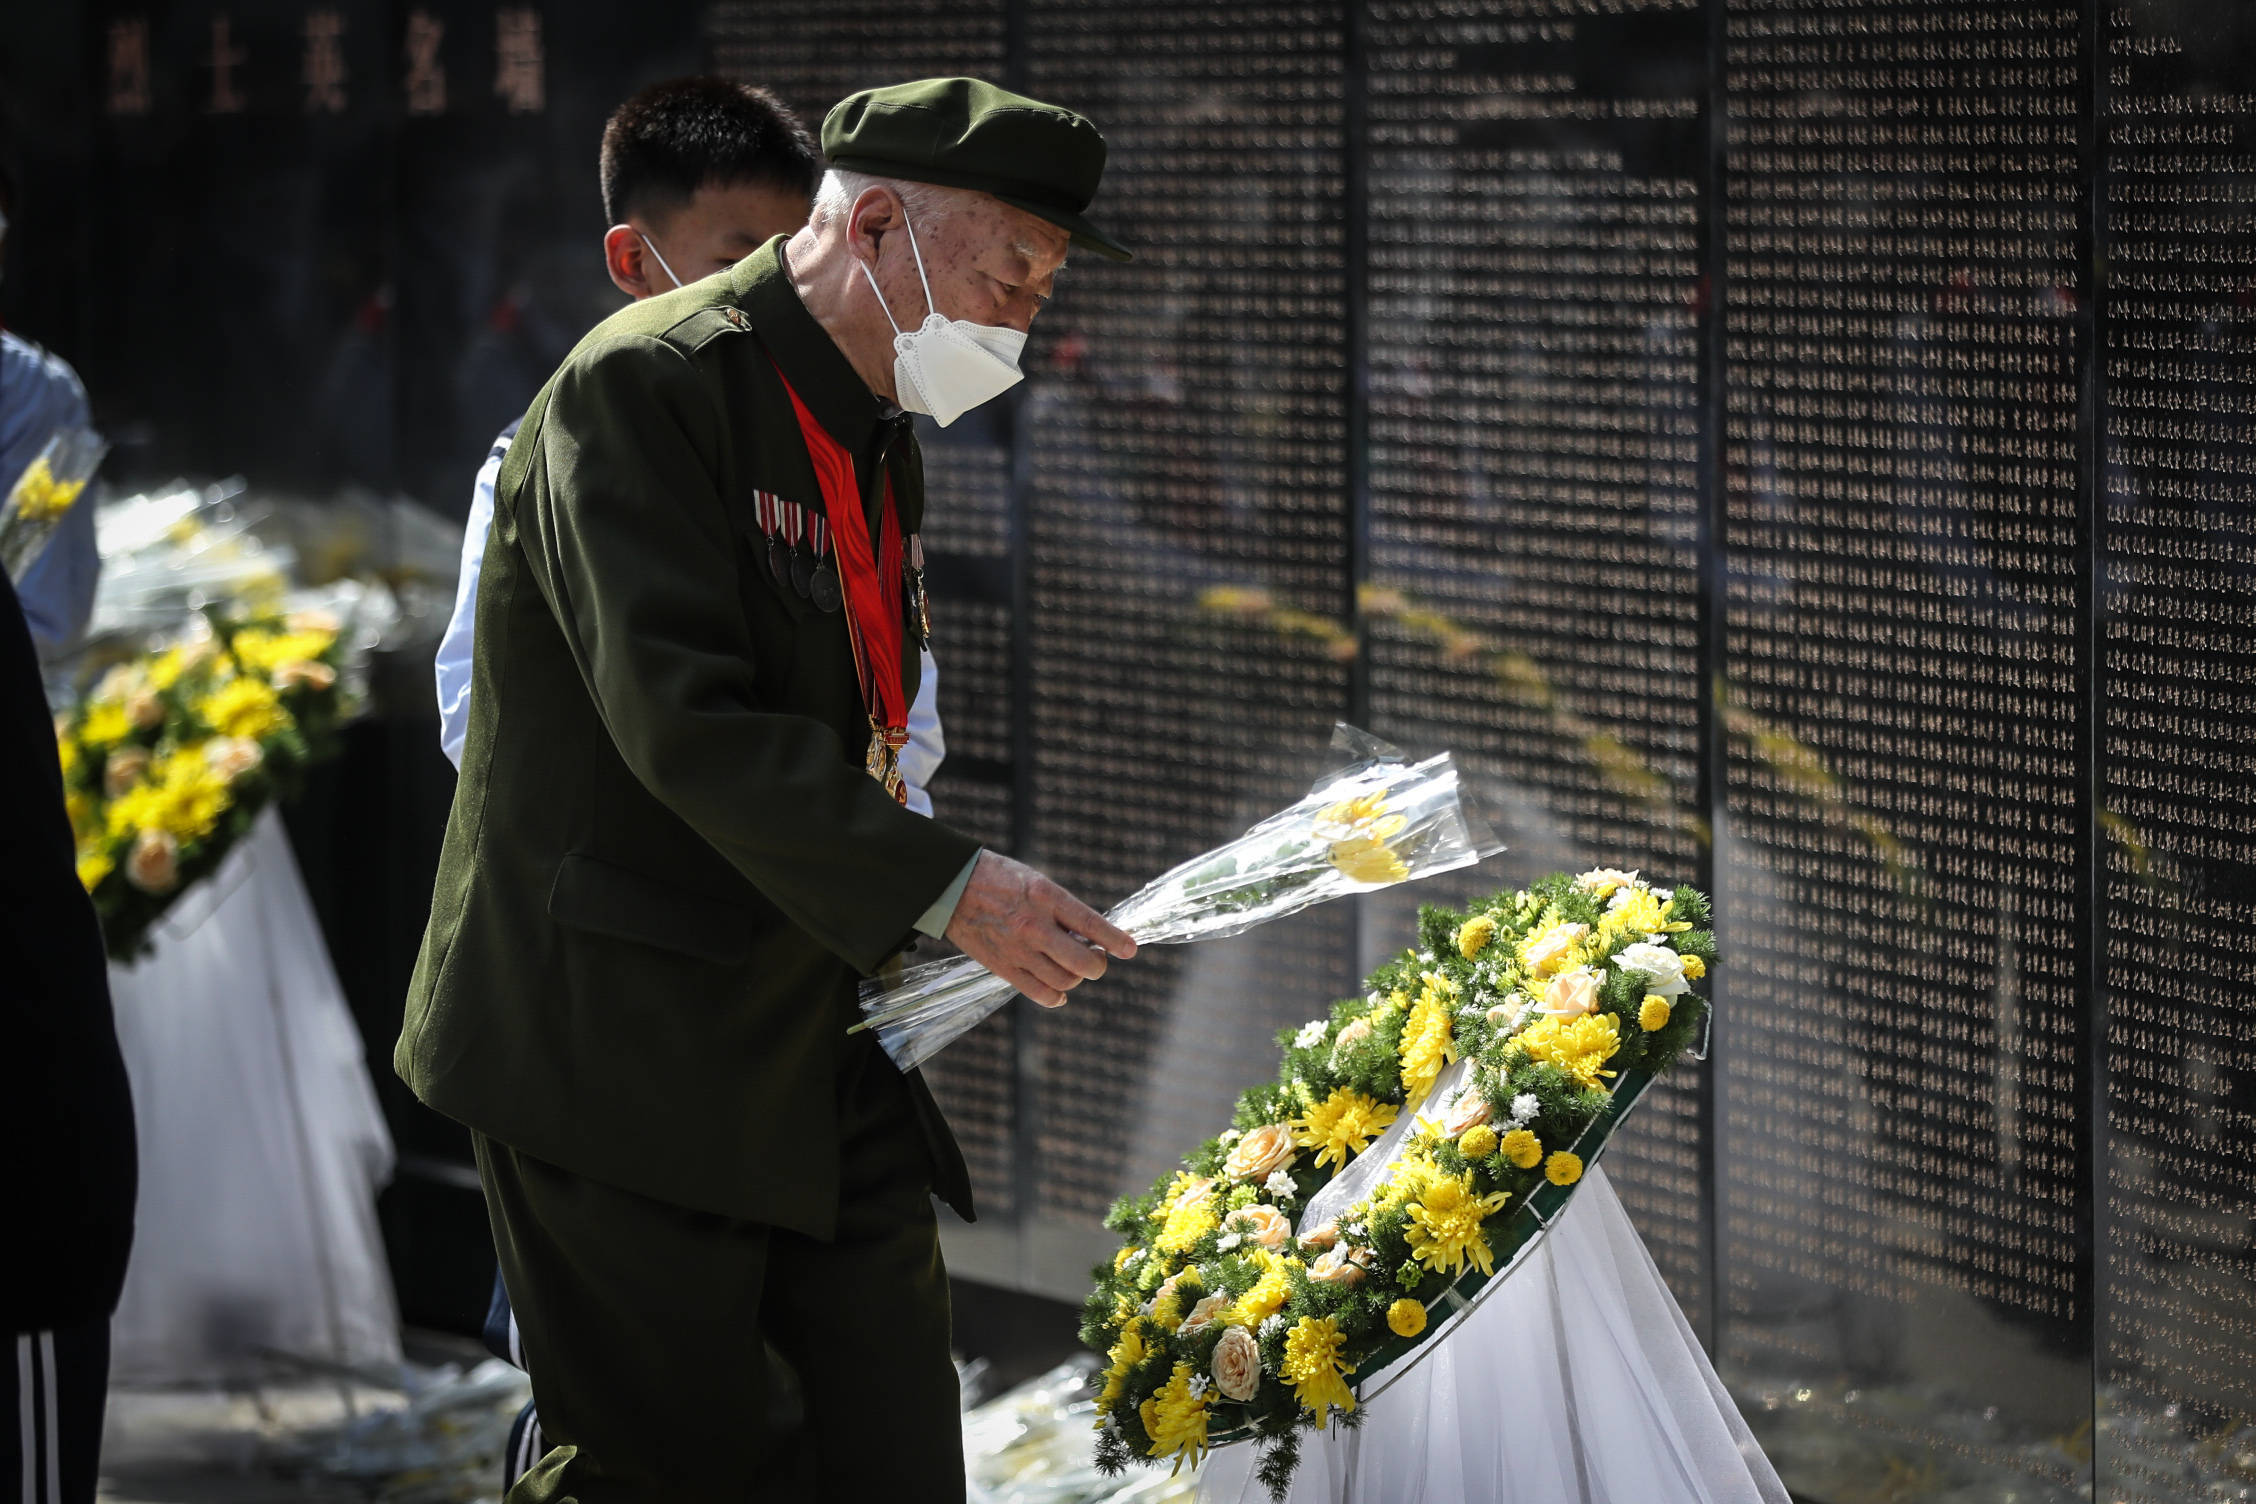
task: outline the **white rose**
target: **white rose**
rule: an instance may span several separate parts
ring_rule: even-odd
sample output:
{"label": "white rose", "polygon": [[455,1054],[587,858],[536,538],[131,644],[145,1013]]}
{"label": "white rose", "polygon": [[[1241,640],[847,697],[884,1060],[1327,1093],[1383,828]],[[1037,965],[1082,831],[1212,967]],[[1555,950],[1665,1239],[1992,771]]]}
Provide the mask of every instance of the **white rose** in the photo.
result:
{"label": "white rose", "polygon": [[1254,1336],[1243,1327],[1233,1326],[1225,1331],[1216,1346],[1210,1366],[1216,1388],[1229,1400],[1243,1402],[1253,1398],[1258,1389],[1261,1377],[1259,1348]]}
{"label": "white rose", "polygon": [[1683,973],[1681,957],[1668,946],[1649,942],[1637,942],[1626,947],[1613,958],[1614,967],[1626,973],[1643,975],[1647,979],[1646,991],[1672,999],[1688,990],[1689,984]]}
{"label": "white rose", "polygon": [[1573,887],[1599,898],[1605,898],[1638,882],[1638,872],[1599,867],[1575,877]]}

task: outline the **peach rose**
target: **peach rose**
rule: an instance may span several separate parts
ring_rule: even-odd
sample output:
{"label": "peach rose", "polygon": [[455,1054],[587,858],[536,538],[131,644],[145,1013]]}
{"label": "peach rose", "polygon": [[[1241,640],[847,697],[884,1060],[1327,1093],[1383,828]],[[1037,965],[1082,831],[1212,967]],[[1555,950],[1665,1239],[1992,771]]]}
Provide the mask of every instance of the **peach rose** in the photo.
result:
{"label": "peach rose", "polygon": [[1216,1387],[1225,1398],[1239,1402],[1252,1399],[1260,1386],[1261,1372],[1258,1342],[1243,1326],[1233,1326],[1225,1331],[1216,1346],[1211,1362],[1211,1371]]}
{"label": "peach rose", "polygon": [[286,625],[291,632],[318,632],[337,633],[341,628],[341,623],[333,613],[317,610],[304,610],[291,613],[286,618]]}
{"label": "peach rose", "polygon": [[1484,1017],[1491,1026],[1508,1031],[1516,1029],[1527,1008],[1527,999],[1519,993],[1512,993],[1503,1002],[1489,1008]]}
{"label": "peach rose", "polygon": [[1554,977],[1546,991],[1543,1011],[1550,1016],[1569,1018],[1586,1016],[1596,1012],[1598,1005],[1599,980],[1596,974],[1587,968],[1577,968]]}
{"label": "peach rose", "polygon": [[1208,1195],[1216,1182],[1210,1177],[1197,1177],[1186,1182],[1183,1187],[1170,1204],[1171,1209],[1193,1205]]}
{"label": "peach rose", "polygon": [[1474,1127],[1488,1123],[1491,1118],[1491,1107],[1484,1094],[1468,1083],[1448,1109],[1443,1125],[1447,1134],[1454,1139]]}
{"label": "peach rose", "polygon": [[104,775],[104,790],[107,797],[115,799],[141,781],[146,774],[151,761],[151,754],[145,749],[134,747],[116,749],[107,759]]}
{"label": "peach rose", "polygon": [[1342,1028],[1334,1043],[1330,1059],[1335,1068],[1346,1052],[1371,1035],[1373,1028],[1369,1016],[1357,1018]]}
{"label": "peach rose", "polygon": [[165,716],[165,705],[156,693],[144,687],[131,693],[126,703],[128,718],[136,729],[147,731],[155,729],[162,724]]}
{"label": "peach rose", "polygon": [[1230,1297],[1220,1294],[1210,1294],[1199,1301],[1184,1319],[1179,1330],[1186,1334],[1197,1331],[1212,1322],[1220,1311],[1230,1304]]}
{"label": "peach rose", "polygon": [[1325,1249],[1331,1248],[1338,1240],[1338,1220],[1334,1218],[1313,1229],[1305,1231],[1300,1235],[1299,1242],[1306,1247]]}
{"label": "peach rose", "polygon": [[215,774],[231,782],[258,768],[263,763],[263,753],[256,742],[246,738],[222,737],[211,740],[206,747],[206,762]]}
{"label": "peach rose", "polygon": [[1290,1220],[1274,1208],[1266,1205],[1254,1205],[1231,1213],[1227,1222],[1254,1242],[1273,1251],[1280,1250],[1293,1234]]}
{"label": "peach rose", "polygon": [[1350,1249],[1344,1245],[1337,1245],[1330,1248],[1309,1266],[1308,1275],[1315,1282],[1354,1285],[1364,1278],[1365,1271]]}
{"label": "peach rose", "polygon": [[302,660],[280,664],[272,676],[273,687],[280,693],[301,688],[319,691],[332,687],[336,681],[336,670],[326,664],[310,660]]}
{"label": "peach rose", "polygon": [[153,895],[168,892],[177,885],[178,847],[173,837],[163,831],[145,830],[138,837],[127,859],[126,876],[133,885]]}
{"label": "peach rose", "polygon": [[1226,1172],[1235,1179],[1256,1183],[1266,1180],[1271,1173],[1288,1165],[1298,1152],[1290,1126],[1282,1123],[1265,1124],[1248,1133],[1232,1147],[1225,1163]]}

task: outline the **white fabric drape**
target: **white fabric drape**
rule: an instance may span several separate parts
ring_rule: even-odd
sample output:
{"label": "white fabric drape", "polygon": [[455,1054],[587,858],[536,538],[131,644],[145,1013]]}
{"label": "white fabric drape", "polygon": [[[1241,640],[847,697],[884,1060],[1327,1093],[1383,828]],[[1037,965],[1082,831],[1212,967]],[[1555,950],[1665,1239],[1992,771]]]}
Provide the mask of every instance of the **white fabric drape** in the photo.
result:
{"label": "white fabric drape", "polygon": [[[1359,1431],[1330,1430],[1307,1438],[1288,1504],[1788,1504],[1788,1496],[1713,1369],[1610,1185],[1595,1166],[1557,1224],[1518,1269],[1411,1371],[1371,1400]],[[1267,1504],[1268,1494],[1252,1476],[1257,1454],[1249,1443],[1218,1451],[1202,1468],[1201,1504]]]}
{"label": "white fabric drape", "polygon": [[373,1091],[363,1050],[278,815],[270,809],[214,876],[184,897],[155,933],[155,954],[109,973],[120,1040],[133,1091],[140,1155],[136,1237],[124,1295],[112,1325],[112,1376],[127,1383],[209,1382],[254,1372],[269,1351],[359,1365],[398,1362],[398,1314],[375,1214],[375,1195],[391,1173],[393,1148]]}

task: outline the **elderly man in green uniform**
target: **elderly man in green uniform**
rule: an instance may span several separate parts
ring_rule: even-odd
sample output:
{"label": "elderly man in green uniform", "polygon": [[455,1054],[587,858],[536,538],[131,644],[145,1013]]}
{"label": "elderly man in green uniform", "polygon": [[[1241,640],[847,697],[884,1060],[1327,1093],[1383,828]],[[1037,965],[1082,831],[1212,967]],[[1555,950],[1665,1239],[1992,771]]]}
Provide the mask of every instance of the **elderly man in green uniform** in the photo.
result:
{"label": "elderly man in green uniform", "polygon": [[510,1502],[675,1504],[773,1497],[776,1443],[762,1434],[765,1338],[799,1375],[824,1500],[960,1499],[964,1481],[932,1191],[970,1215],[964,1163],[922,1083],[857,1034],[856,986],[922,934],[945,937],[1046,1006],[1135,950],[1133,941],[1041,875],[901,806],[897,763],[926,623],[916,538],[925,496],[908,409],[946,422],[1017,380],[1016,355],[1071,246],[1127,257],[1084,217],[1104,167],[1104,141],[1084,117],[974,80],[943,78],[857,94],[834,107],[822,130],[829,170],[808,226],[716,276],[623,310],[590,333],[535,400],[503,467],[478,601],[470,719],[460,781],[395,1066],[423,1100],[472,1128],[497,1246],[553,1451],[509,1493]]}

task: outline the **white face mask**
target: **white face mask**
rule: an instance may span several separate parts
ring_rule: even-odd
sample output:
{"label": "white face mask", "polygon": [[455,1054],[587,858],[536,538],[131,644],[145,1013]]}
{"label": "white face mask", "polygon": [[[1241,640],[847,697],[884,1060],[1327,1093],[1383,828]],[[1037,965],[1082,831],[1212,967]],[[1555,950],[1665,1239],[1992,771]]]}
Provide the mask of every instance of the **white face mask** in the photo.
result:
{"label": "white face mask", "polygon": [[927,414],[944,428],[966,411],[988,401],[1022,380],[1018,362],[1027,337],[1022,331],[945,318],[935,307],[914,235],[904,212],[904,221],[930,312],[920,328],[904,332],[894,319],[867,263],[858,263],[895,331],[896,359],[894,365],[897,400],[905,410]]}

